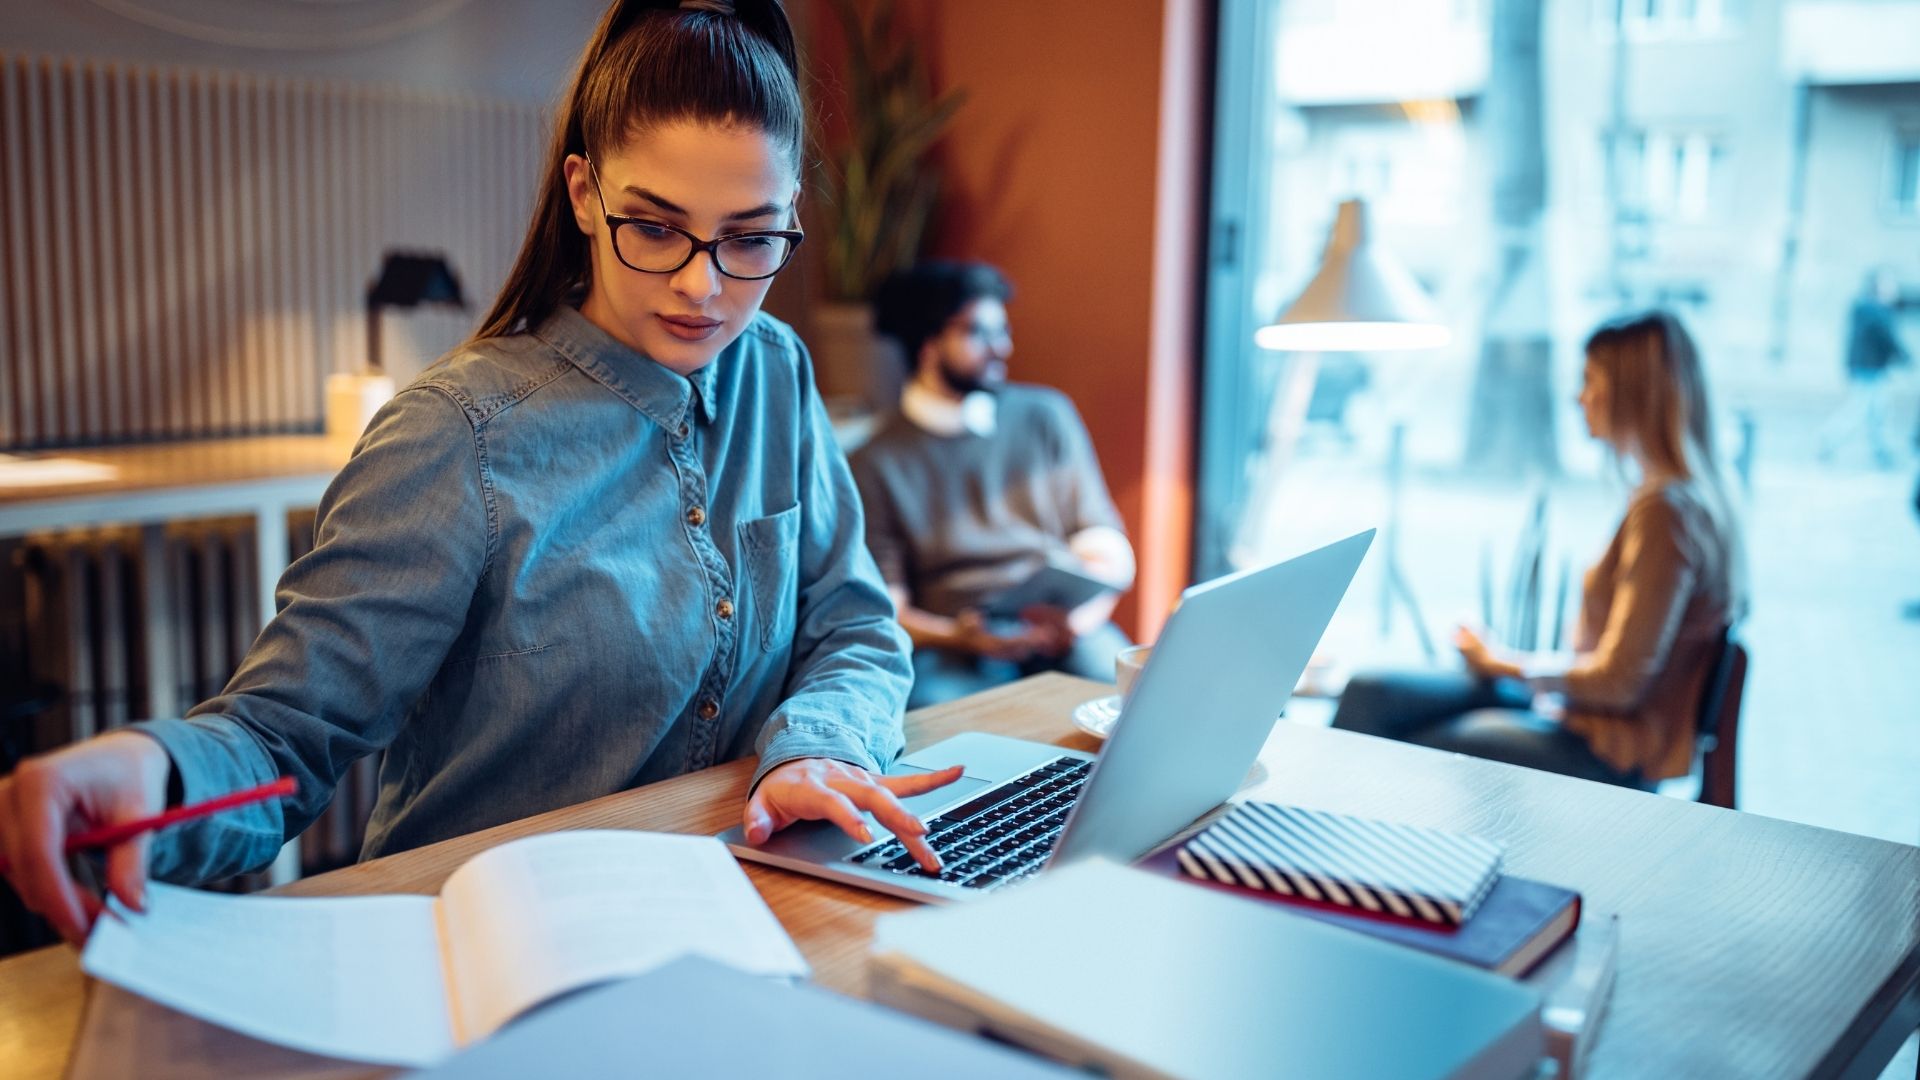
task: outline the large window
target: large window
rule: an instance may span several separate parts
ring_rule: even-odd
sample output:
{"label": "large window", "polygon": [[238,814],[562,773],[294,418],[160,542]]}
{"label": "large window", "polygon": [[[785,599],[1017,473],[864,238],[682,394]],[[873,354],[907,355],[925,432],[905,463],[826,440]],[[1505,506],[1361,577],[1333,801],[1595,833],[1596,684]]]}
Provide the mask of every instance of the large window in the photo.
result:
{"label": "large window", "polygon": [[[1743,809],[1913,843],[1920,840],[1920,686],[1910,675],[1920,629],[1901,609],[1920,596],[1920,529],[1914,520],[1916,376],[1898,372],[1864,401],[1844,362],[1849,310],[1871,270],[1887,270],[1907,300],[1896,321],[1910,354],[1920,350],[1920,143],[1911,120],[1920,108],[1920,61],[1846,85],[1790,69],[1784,0],[1565,0],[1471,3],[1224,0],[1197,567],[1203,576],[1269,561],[1362,526],[1385,530],[1328,635],[1325,650],[1342,667],[1454,664],[1447,633],[1455,620],[1487,622],[1507,641],[1545,646],[1567,641],[1584,571],[1614,533],[1628,492],[1575,409],[1585,335],[1607,317],[1660,304],[1677,312],[1701,343],[1716,408],[1719,451],[1742,499],[1754,605],[1744,633],[1753,653],[1740,748]],[[1432,353],[1308,354],[1258,351],[1253,331],[1280,311],[1315,270],[1338,202],[1366,198],[1376,235],[1425,287],[1454,331],[1454,344]]]}

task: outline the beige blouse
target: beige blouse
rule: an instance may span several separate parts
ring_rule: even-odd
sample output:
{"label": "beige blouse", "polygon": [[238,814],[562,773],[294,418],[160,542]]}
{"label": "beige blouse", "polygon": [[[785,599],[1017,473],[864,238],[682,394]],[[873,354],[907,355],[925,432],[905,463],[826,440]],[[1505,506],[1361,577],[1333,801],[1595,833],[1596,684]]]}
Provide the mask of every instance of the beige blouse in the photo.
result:
{"label": "beige blouse", "polygon": [[1698,705],[1726,627],[1741,615],[1731,539],[1723,535],[1698,488],[1688,481],[1667,481],[1642,487],[1632,498],[1622,524],[1602,558],[1587,572],[1572,664],[1557,672],[1537,672],[1536,687],[1561,690],[1567,699],[1564,727],[1583,737],[1601,760],[1621,771],[1637,769],[1648,780],[1684,775],[1691,770]]}

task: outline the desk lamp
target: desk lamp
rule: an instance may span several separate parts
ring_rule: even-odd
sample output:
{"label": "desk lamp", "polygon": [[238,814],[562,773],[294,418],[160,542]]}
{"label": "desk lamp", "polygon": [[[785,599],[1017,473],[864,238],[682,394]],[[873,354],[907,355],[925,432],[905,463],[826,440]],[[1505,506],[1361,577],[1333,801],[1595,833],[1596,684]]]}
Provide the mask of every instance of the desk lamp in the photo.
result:
{"label": "desk lamp", "polygon": [[459,281],[443,255],[428,253],[413,254],[390,251],[385,253],[380,274],[366,294],[368,338],[368,369],[373,374],[383,374],[380,311],[387,307],[410,308],[423,304],[439,304],[462,310],[466,307]]}
{"label": "desk lamp", "polygon": [[1447,345],[1452,337],[1418,282],[1372,239],[1365,202],[1356,198],[1341,202],[1317,272],[1290,306],[1271,324],[1255,332],[1256,345],[1278,351],[1393,351],[1438,348]]}
{"label": "desk lamp", "polygon": [[[1316,353],[1398,351],[1440,348],[1450,343],[1451,335],[1418,282],[1372,239],[1365,202],[1354,197],[1340,204],[1317,272],[1298,296],[1273,323],[1257,330],[1254,343],[1267,350],[1308,353],[1299,375],[1305,386],[1286,396],[1298,400],[1303,409],[1317,365]],[[1432,661],[1437,655],[1396,554],[1406,423],[1397,420],[1392,429],[1388,461],[1389,506],[1383,539],[1385,570],[1381,600],[1382,634],[1390,629],[1392,602],[1396,596],[1406,605],[1424,654]]]}
{"label": "desk lamp", "polygon": [[394,380],[384,372],[382,354],[381,311],[385,308],[411,308],[424,304],[446,305],[463,311],[466,307],[459,280],[442,254],[387,251],[379,274],[366,291],[367,337],[366,367],[360,372],[329,375],[327,399],[327,432],[330,437],[348,440],[357,438],[373,415],[395,392]]}

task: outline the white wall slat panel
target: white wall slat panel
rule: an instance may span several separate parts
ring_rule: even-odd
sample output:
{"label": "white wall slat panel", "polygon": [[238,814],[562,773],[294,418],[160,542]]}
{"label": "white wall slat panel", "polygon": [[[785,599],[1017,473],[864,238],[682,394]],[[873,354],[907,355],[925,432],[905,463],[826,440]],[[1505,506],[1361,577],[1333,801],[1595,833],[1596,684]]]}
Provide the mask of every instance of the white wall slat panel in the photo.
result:
{"label": "white wall slat panel", "polygon": [[131,441],[319,430],[326,374],[359,368],[366,349],[363,297],[385,249],[442,251],[459,274],[472,311],[387,313],[384,354],[403,375],[464,338],[511,266],[530,204],[546,126],[538,108],[392,88],[225,73],[141,68],[101,61],[0,55],[0,445],[0,451]]}

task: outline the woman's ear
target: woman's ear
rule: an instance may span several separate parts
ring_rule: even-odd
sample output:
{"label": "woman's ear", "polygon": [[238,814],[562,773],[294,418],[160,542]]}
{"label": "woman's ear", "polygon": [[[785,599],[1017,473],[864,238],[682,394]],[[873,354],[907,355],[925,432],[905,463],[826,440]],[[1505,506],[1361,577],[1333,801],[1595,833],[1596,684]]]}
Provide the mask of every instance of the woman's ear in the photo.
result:
{"label": "woman's ear", "polygon": [[598,206],[597,197],[593,189],[592,171],[585,158],[578,154],[569,154],[563,161],[563,170],[570,201],[577,228],[582,234],[591,237],[594,232],[595,210]]}

